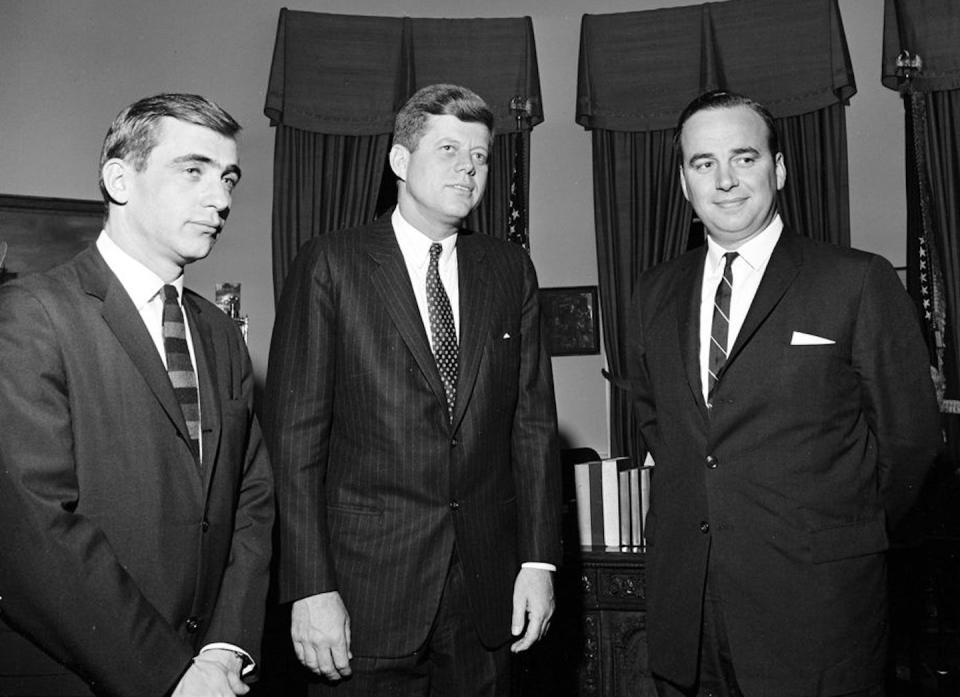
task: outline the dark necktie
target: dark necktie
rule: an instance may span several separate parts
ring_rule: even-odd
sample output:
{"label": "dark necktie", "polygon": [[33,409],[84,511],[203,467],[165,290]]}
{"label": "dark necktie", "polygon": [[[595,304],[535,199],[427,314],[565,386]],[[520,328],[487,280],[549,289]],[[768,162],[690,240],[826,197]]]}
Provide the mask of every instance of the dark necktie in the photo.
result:
{"label": "dark necktie", "polygon": [[724,253],[725,265],[722,280],[718,286],[715,297],[708,365],[709,374],[708,397],[712,395],[715,385],[727,358],[727,343],[728,339],[730,306],[732,290],[732,263],[739,253],[735,252]]}
{"label": "dark necktie", "polygon": [[458,345],[451,304],[439,277],[438,262],[443,247],[438,243],[433,243],[430,248],[430,257],[426,280],[426,288],[429,322],[434,355],[442,380],[448,404],[448,416],[452,421],[456,395],[456,384],[458,372]]}
{"label": "dark necktie", "polygon": [[178,299],[178,291],[173,285],[163,285],[164,298],[162,332],[168,374],[185,420],[190,438],[190,446],[195,458],[199,463],[200,429],[200,409],[197,377],[190,357],[183,314]]}

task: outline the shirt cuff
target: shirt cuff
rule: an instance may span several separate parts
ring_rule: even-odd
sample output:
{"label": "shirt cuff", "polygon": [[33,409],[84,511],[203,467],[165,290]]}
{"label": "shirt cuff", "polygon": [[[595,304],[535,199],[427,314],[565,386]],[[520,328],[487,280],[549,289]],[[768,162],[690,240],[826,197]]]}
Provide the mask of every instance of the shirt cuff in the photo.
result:
{"label": "shirt cuff", "polygon": [[224,642],[214,642],[205,645],[200,649],[199,654],[205,653],[205,651],[218,649],[230,651],[237,655],[242,661],[240,676],[246,676],[252,673],[256,669],[256,664],[251,655],[236,645]]}
{"label": "shirt cuff", "polygon": [[557,571],[557,567],[553,564],[540,562],[524,562],[520,567],[525,568],[537,569],[555,572]]}

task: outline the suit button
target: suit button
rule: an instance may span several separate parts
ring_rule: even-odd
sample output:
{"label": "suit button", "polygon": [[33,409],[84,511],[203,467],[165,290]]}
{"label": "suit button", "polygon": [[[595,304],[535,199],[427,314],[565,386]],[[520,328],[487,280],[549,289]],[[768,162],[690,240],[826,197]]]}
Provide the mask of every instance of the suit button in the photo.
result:
{"label": "suit button", "polygon": [[705,460],[706,466],[710,469],[715,469],[718,467],[719,463],[718,459],[712,455],[708,455]]}
{"label": "suit button", "polygon": [[457,438],[452,438],[450,441],[450,445],[451,447],[455,447],[458,445],[458,441]]}
{"label": "suit button", "polygon": [[200,624],[200,619],[196,617],[191,617],[186,620],[185,626],[188,633],[195,633],[198,631]]}
{"label": "suit button", "polygon": [[210,526],[210,525],[208,521],[209,520],[203,519],[201,523],[201,529],[203,533],[207,532]]}
{"label": "suit button", "polygon": [[449,507],[450,509],[455,511],[459,509],[460,505],[458,501],[456,500],[451,500],[449,503]]}
{"label": "suit button", "polygon": [[709,523],[706,521],[701,521],[700,526],[699,524],[699,529],[701,533],[706,534],[709,532],[710,528]]}

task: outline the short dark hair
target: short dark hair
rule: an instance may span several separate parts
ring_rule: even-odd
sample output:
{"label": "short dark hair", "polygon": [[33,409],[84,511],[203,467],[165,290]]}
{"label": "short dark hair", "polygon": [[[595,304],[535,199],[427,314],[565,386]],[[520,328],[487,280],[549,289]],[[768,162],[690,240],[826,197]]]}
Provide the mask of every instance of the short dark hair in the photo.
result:
{"label": "short dark hair", "polygon": [[396,115],[393,142],[403,146],[412,152],[416,149],[425,129],[428,115],[452,115],[462,121],[481,123],[486,126],[492,139],[494,128],[494,115],[482,98],[468,88],[450,84],[435,84],[419,89],[405,104]]}
{"label": "short dark hair", "polygon": [[673,139],[675,151],[682,162],[683,156],[681,142],[682,131],[685,123],[695,114],[701,111],[711,109],[732,108],[742,106],[751,109],[763,120],[767,127],[768,133],[768,146],[772,156],[780,152],[779,140],[772,114],[765,106],[744,95],[724,90],[713,90],[700,95],[690,102],[681,113],[678,120]]}
{"label": "short dark hair", "polygon": [[240,125],[221,107],[201,96],[189,94],[166,93],[141,99],[127,107],[118,114],[109,128],[102,146],[99,161],[100,174],[99,185],[104,201],[109,204],[109,197],[102,178],[102,168],[107,161],[114,158],[129,159],[137,171],[142,171],[153,148],[157,145],[159,124],[162,118],[168,117],[208,128],[232,140],[241,129]]}

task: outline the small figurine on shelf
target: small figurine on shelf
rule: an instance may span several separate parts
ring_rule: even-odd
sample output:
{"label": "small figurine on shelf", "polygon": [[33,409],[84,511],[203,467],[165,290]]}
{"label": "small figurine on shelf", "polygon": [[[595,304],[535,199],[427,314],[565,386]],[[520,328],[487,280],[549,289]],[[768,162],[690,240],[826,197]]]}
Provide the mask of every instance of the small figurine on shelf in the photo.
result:
{"label": "small figurine on shelf", "polygon": [[241,283],[234,283],[224,282],[216,284],[215,301],[218,307],[234,320],[240,331],[245,342],[247,341],[248,329],[248,317],[240,315],[240,303]]}

